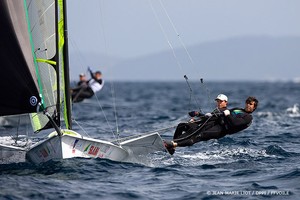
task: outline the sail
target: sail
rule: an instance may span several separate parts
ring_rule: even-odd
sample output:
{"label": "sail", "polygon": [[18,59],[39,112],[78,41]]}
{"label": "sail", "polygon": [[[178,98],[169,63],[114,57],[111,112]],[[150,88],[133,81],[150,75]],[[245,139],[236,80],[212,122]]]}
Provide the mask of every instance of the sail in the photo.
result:
{"label": "sail", "polygon": [[[42,87],[43,101],[44,106],[48,113],[55,118],[57,114],[56,115],[57,95],[57,87],[58,85],[55,67],[56,65],[54,58],[56,54],[55,21],[55,4],[54,0],[45,0],[41,1],[37,0],[33,0],[31,1],[26,1],[27,14],[34,48],[34,55],[38,65],[37,70],[40,75],[39,82]],[[38,131],[48,126],[50,128],[49,118],[42,113],[35,113],[31,115],[32,121],[33,130]]]}
{"label": "sail", "polygon": [[[66,73],[65,61],[68,57],[64,54],[66,47],[65,43],[64,24],[64,18],[63,1],[61,0],[56,1],[52,0],[33,0],[27,2],[28,14],[35,51],[35,55],[38,65],[38,72],[39,70],[41,84],[43,88],[42,95],[43,93],[43,102],[48,112],[52,117],[56,123],[60,126],[60,113],[62,109],[66,114],[63,115],[68,129],[69,128],[70,110],[70,104],[66,105],[70,98],[66,95],[69,90],[67,86],[68,80],[66,82],[64,77],[68,76],[68,70]],[[46,128],[50,128],[53,126],[49,123],[49,119],[42,113],[32,114],[32,122],[34,131],[38,131]]]}
{"label": "sail", "polygon": [[37,112],[38,104],[41,100],[39,96],[38,86],[35,65],[32,52],[32,47],[30,41],[30,36],[26,19],[26,14],[24,10],[24,2],[20,1],[0,0],[0,25],[1,29],[0,34],[0,52],[1,66],[0,81],[1,87],[0,110],[0,116]]}

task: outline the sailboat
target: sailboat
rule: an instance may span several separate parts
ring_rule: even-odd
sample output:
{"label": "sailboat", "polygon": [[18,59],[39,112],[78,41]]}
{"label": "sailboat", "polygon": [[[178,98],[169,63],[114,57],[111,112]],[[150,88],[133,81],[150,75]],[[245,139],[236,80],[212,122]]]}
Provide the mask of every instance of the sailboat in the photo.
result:
{"label": "sailboat", "polygon": [[[35,163],[42,163],[48,161],[78,157],[89,158],[103,158],[115,161],[131,161],[139,156],[148,154],[157,151],[165,150],[162,139],[159,133],[155,132],[148,134],[139,135],[129,138],[112,142],[86,137],[72,130],[70,87],[68,59],[68,49],[66,9],[66,2],[63,0],[31,1],[21,0],[16,1],[6,0],[1,0],[1,30],[7,30],[1,33],[1,52],[2,68],[5,71],[0,74],[2,85],[9,85],[8,89],[4,87],[2,92],[8,97],[0,99],[0,116],[24,114],[25,113],[30,115],[33,131],[36,133],[52,130],[46,139],[44,139],[28,147],[16,150],[26,151],[26,160]],[[3,148],[13,150],[16,147],[4,145],[0,149],[2,153]]]}

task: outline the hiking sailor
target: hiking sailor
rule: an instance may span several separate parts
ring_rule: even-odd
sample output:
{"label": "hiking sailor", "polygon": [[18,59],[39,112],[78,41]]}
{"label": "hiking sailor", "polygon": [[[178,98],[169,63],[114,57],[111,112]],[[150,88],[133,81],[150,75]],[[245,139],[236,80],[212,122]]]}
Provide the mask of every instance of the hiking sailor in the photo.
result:
{"label": "hiking sailor", "polygon": [[245,108],[234,108],[229,110],[227,109],[218,114],[212,115],[211,117],[207,117],[200,122],[196,123],[191,123],[190,128],[183,134],[179,134],[175,132],[174,136],[173,141],[165,141],[165,146],[171,155],[174,154],[176,147],[181,147],[190,146],[198,142],[202,141],[206,141],[212,139],[218,139],[230,134],[234,134],[247,128],[251,125],[253,117],[252,117],[251,113],[254,112],[258,105],[258,100],[254,97],[249,96],[246,100],[245,103]]}
{"label": "hiking sailor", "polygon": [[79,80],[77,84],[77,87],[81,86],[83,84],[87,84],[86,75],[84,73],[80,73],[82,74],[79,74]]}
{"label": "hiking sailor", "polygon": [[210,117],[214,114],[219,113],[227,109],[228,99],[228,97],[227,96],[223,94],[219,94],[215,99],[217,106],[211,113],[208,113],[204,114],[200,112],[196,111],[192,111],[187,114],[192,117],[190,121],[190,122],[194,121],[194,117],[204,117],[202,116]]}
{"label": "hiking sailor", "polygon": [[[205,118],[206,117],[212,117],[212,115],[216,115],[221,113],[222,112],[227,109],[228,99],[228,97],[227,96],[223,94],[219,94],[215,99],[217,106],[211,113],[208,113],[204,114],[200,112],[196,111],[192,111],[188,113],[192,118],[188,121],[190,122],[183,123],[179,123],[176,129],[174,134],[173,139],[176,139],[180,137],[191,129],[196,128],[199,124],[203,122],[201,119]],[[196,120],[195,121],[194,117],[199,117],[200,120]],[[220,117],[219,120],[222,120]]]}
{"label": "hiking sailor", "polygon": [[84,100],[86,98],[90,98],[97,92],[101,90],[104,84],[104,82],[102,78],[102,74],[100,71],[96,71],[94,74],[90,68],[88,68],[89,73],[90,71],[91,78],[88,82],[87,80],[87,84],[81,84],[81,85],[77,87],[72,89],[72,102],[80,102]]}

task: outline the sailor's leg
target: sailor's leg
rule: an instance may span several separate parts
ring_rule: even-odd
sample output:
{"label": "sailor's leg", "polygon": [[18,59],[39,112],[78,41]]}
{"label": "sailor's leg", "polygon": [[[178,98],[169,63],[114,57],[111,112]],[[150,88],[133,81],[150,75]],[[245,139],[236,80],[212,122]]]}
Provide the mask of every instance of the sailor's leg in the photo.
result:
{"label": "sailor's leg", "polygon": [[174,134],[173,139],[174,140],[182,138],[187,136],[192,132],[198,128],[198,124],[194,123],[179,123],[177,127]]}
{"label": "sailor's leg", "polygon": [[209,129],[208,129],[204,131],[199,134],[198,133],[194,139],[194,141],[195,143],[201,141],[206,141],[212,139],[218,139],[223,137],[227,134],[225,134],[222,126],[218,124],[214,126]]}
{"label": "sailor's leg", "polygon": [[179,123],[176,129],[174,134],[173,139],[176,139],[180,137],[183,133],[183,132],[188,130],[190,126],[189,127],[188,123]]}
{"label": "sailor's leg", "polygon": [[210,128],[205,130],[201,129],[196,130],[198,129],[190,130],[195,132],[190,133],[192,132],[188,131],[190,132],[187,134],[192,134],[192,136],[187,138],[183,140],[177,141],[177,146],[179,147],[190,146],[201,141],[206,141],[212,139],[218,139],[223,137],[227,134],[225,134],[222,126],[217,124],[218,125],[213,126]]}
{"label": "sailor's leg", "polygon": [[193,138],[187,138],[189,139],[178,141],[177,143],[177,147],[182,147],[191,146],[195,143]]}

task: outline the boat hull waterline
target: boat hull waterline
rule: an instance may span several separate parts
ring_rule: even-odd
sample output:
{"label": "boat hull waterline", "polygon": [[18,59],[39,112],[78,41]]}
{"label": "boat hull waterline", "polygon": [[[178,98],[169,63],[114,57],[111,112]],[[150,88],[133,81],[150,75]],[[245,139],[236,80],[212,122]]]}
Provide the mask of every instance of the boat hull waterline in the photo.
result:
{"label": "boat hull waterline", "polygon": [[62,136],[58,136],[55,132],[51,133],[47,139],[43,141],[32,146],[26,153],[26,160],[33,163],[37,164],[50,161],[51,160],[58,160],[72,158],[97,158],[108,159],[114,161],[130,161],[134,158],[151,153],[164,150],[162,139],[158,133],[153,133],[145,135],[140,135],[129,139],[122,142],[118,145],[111,142],[81,136],[80,134],[74,131],[70,130],[62,130],[63,134]]}

